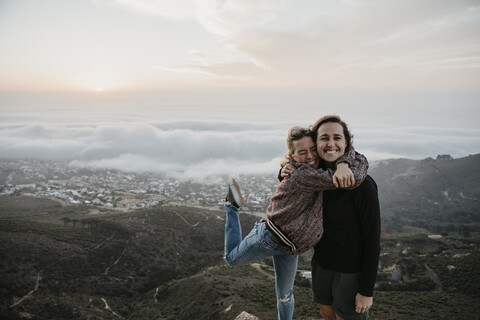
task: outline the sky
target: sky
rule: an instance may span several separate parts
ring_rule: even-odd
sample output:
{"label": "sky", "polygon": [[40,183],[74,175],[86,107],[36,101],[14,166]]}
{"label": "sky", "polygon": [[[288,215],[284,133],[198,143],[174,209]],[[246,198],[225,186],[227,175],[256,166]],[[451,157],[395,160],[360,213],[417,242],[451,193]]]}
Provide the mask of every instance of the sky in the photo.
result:
{"label": "sky", "polygon": [[278,160],[285,151],[285,134],[291,125],[308,126],[324,114],[338,114],[347,121],[355,136],[354,147],[373,161],[398,157],[418,159],[445,154],[461,157],[480,152],[480,2],[476,0],[290,0],[211,0],[0,0],[0,158],[68,159],[73,165],[139,171],[159,171],[186,178],[218,173],[269,173],[278,171]]}

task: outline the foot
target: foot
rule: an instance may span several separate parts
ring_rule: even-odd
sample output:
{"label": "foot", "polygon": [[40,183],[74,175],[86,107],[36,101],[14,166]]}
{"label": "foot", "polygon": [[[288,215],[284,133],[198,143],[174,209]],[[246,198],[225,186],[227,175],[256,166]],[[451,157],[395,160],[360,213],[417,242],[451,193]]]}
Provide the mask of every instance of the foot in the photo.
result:
{"label": "foot", "polygon": [[237,208],[240,208],[244,203],[245,202],[243,197],[242,196],[240,188],[237,182],[232,178],[229,184],[229,187],[227,196],[226,201],[231,203],[231,204]]}

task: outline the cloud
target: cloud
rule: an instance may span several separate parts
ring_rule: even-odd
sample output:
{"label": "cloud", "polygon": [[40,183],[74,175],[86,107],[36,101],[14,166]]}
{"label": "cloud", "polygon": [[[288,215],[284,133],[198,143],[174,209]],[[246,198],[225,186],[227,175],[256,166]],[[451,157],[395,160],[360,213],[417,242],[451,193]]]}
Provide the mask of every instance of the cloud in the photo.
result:
{"label": "cloud", "polygon": [[268,0],[253,1],[249,0],[215,0],[205,1],[197,0],[197,18],[200,25],[208,31],[221,36],[227,37],[247,29],[253,29],[262,27],[275,20],[277,15],[277,11],[283,7],[284,1]]}
{"label": "cloud", "polygon": [[[3,158],[24,158],[68,160],[72,166],[142,172],[156,172],[180,179],[202,179],[209,176],[248,174],[265,174],[276,175],[280,159],[286,151],[285,141],[287,128],[273,124],[253,123],[237,123],[206,121],[179,121],[181,122],[134,123],[110,125],[81,125],[61,126],[34,124],[21,126],[0,126],[0,153]],[[420,159],[441,154],[449,154],[456,158],[480,152],[480,129],[455,129],[413,128],[403,127],[401,128],[363,128],[356,130],[354,145],[357,150],[365,155],[372,161],[390,158],[405,158]]]}
{"label": "cloud", "polygon": [[186,166],[182,165],[173,161],[167,162],[163,162],[158,159],[144,155],[132,154],[123,154],[117,157],[97,160],[71,161],[70,165],[74,167],[84,167],[96,169],[113,169],[130,172],[138,172],[143,173],[154,172],[163,174],[168,178],[174,178],[184,180],[190,180],[201,181],[207,178],[222,176],[257,175],[263,175],[265,174],[274,175],[278,172],[281,158],[274,158],[268,161],[254,162],[233,158],[208,159]]}
{"label": "cloud", "polygon": [[380,160],[388,158],[401,158],[422,159],[428,157],[435,157],[439,154],[449,154],[456,158],[480,152],[480,130],[476,129],[459,129],[419,127],[415,128],[403,127],[401,128],[388,128],[372,130],[360,130],[356,133],[354,144],[358,151],[365,153],[368,158],[375,160]]}
{"label": "cloud", "polygon": [[213,174],[226,174],[230,172],[258,173],[266,170],[272,172],[278,169],[279,159],[286,150],[284,132],[279,130],[272,130],[267,126],[220,123],[194,123],[189,129],[187,121],[182,123],[135,124],[109,126],[105,125],[93,126],[62,126],[32,125],[16,127],[5,127],[0,130],[0,154],[7,158],[33,158],[71,160],[74,165],[98,168],[114,168],[128,171],[159,172],[180,177],[203,176]]}
{"label": "cloud", "polygon": [[[91,0],[95,3],[113,5],[132,12],[141,12],[167,19],[196,21],[200,27],[216,36],[218,43],[231,52],[230,61],[224,61],[220,58],[196,54],[197,62],[187,61],[183,64],[158,66],[157,70],[204,76],[211,81],[224,80],[231,81],[254,79],[256,84],[273,85],[373,88],[391,87],[402,88],[427,88],[434,87],[447,88],[453,84],[459,87],[477,87],[472,81],[480,68],[480,44],[478,40],[480,27],[480,13],[477,0],[433,0],[415,1],[377,0],[313,2],[307,5],[292,1],[261,0],[257,1],[236,0],[158,1],[136,0]],[[461,71],[474,69],[473,74],[466,76]],[[196,47],[191,52],[200,52]]]}
{"label": "cloud", "polygon": [[[230,41],[232,46],[268,65],[281,66],[291,59],[296,67],[305,72],[309,66],[315,70],[328,72],[331,67],[337,71],[341,68],[357,72],[363,69],[383,69],[389,72],[388,68],[417,68],[421,71],[440,67],[447,61],[450,68],[457,66],[463,68],[463,59],[467,59],[468,65],[472,65],[471,60],[478,63],[478,33],[480,22],[478,14],[468,14],[467,3],[439,2],[418,4],[407,1],[397,2],[385,1],[374,6],[355,8],[355,14],[338,16],[329,18],[329,23],[319,20],[309,25],[307,29],[284,32],[259,30],[244,36],[231,37]],[[255,50],[254,43],[263,43],[263,49]],[[254,42],[245,37],[256,38]]]}
{"label": "cloud", "polygon": [[[247,76],[243,77],[239,74],[243,73],[242,70],[237,70],[240,72],[231,72],[233,67],[234,68],[239,65],[239,64],[224,64],[226,65],[208,66],[191,66],[179,67],[157,66],[152,67],[153,70],[157,70],[180,74],[188,74],[201,76],[216,80],[227,80],[246,81],[252,79],[251,74]],[[244,65],[246,64],[241,64],[240,66]],[[247,69],[249,67],[247,64]],[[235,76],[232,75],[235,74]]]}
{"label": "cloud", "polygon": [[155,66],[151,68],[155,70],[166,71],[175,73],[190,74],[197,74],[205,76],[217,78],[219,76],[213,73],[199,70],[192,68],[189,69],[185,68],[178,68],[162,66]]}
{"label": "cloud", "polygon": [[195,15],[195,3],[190,0],[158,0],[154,1],[148,0],[91,0],[95,5],[113,6],[123,10],[140,14],[144,14],[162,17],[164,18],[176,20],[187,20],[192,19]]}
{"label": "cloud", "polygon": [[470,69],[479,70],[480,62],[480,45],[478,41],[480,26],[479,12],[468,10],[475,1],[426,1],[421,3],[409,1],[365,1],[360,5],[355,5],[338,13],[325,11],[315,20],[310,20],[308,24],[283,29],[275,27],[278,22],[273,17],[270,24],[247,26],[237,29],[233,32],[223,34],[222,43],[240,53],[256,66],[267,71],[262,74],[256,74],[256,78],[268,83],[274,79],[286,84],[355,87],[363,86],[377,88],[386,86],[407,87],[430,87],[447,86],[452,83],[460,83],[468,87],[473,87],[469,77],[457,75],[435,76],[434,73]]}

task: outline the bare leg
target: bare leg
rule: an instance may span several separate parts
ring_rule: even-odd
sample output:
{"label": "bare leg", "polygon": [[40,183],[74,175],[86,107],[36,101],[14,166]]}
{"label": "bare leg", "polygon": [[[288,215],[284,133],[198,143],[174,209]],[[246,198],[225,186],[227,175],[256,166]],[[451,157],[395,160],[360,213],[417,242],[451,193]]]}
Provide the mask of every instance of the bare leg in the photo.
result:
{"label": "bare leg", "polygon": [[326,320],[343,320],[340,316],[336,314],[332,306],[330,305],[326,305],[318,304],[322,317]]}

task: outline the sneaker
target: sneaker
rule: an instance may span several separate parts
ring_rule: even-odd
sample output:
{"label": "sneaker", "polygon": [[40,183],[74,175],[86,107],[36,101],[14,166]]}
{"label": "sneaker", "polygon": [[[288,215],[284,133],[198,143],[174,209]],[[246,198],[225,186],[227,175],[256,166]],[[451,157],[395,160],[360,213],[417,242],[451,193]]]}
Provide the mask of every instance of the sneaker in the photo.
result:
{"label": "sneaker", "polygon": [[242,196],[240,188],[237,182],[232,178],[229,184],[228,196],[227,194],[226,202],[227,201],[231,203],[231,204],[237,208],[240,208],[244,203],[245,202],[243,197]]}

